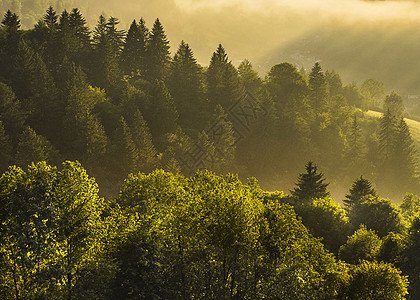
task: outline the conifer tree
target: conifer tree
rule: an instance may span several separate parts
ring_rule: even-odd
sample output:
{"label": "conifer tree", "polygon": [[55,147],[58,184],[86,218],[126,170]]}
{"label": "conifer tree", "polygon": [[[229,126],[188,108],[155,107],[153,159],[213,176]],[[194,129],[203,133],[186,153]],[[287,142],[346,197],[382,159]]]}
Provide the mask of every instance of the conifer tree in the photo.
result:
{"label": "conifer tree", "polygon": [[150,101],[150,105],[147,110],[147,115],[145,115],[148,124],[153,137],[158,141],[160,140],[162,143],[165,134],[172,132],[177,128],[178,117],[178,113],[174,102],[172,97],[163,81],[156,80],[153,84],[151,90]]}
{"label": "conifer tree", "polygon": [[343,94],[343,87],[341,78],[339,74],[333,70],[331,71],[326,71],[325,74],[325,79],[328,85],[328,94],[332,97]]}
{"label": "conifer tree", "polygon": [[68,95],[66,99],[66,107],[62,126],[63,134],[62,134],[65,153],[69,158],[76,159],[86,162],[91,166],[93,164],[98,164],[100,159],[105,155],[107,143],[107,138],[103,126],[97,117],[91,112],[97,104],[105,101],[105,94],[101,90],[90,87],[86,81],[86,77],[80,68],[75,69],[73,74],[67,83]]}
{"label": "conifer tree", "polygon": [[236,148],[233,127],[232,123],[228,119],[228,117],[221,105],[217,105],[214,111],[212,122],[213,126],[213,130],[209,132],[209,138],[215,149],[214,166],[214,171],[218,173],[224,173],[228,170],[232,169],[235,157]]}
{"label": "conifer tree", "polygon": [[327,103],[328,91],[328,87],[326,79],[319,62],[316,62],[309,75],[309,97],[311,101],[312,106],[316,112],[320,113]]}
{"label": "conifer tree", "polygon": [[382,159],[384,163],[388,163],[392,158],[394,151],[395,141],[396,125],[396,121],[394,116],[389,109],[383,114],[380,120],[379,143],[379,147],[381,152]]}
{"label": "conifer tree", "polygon": [[140,75],[144,76],[146,68],[146,47],[148,39],[148,30],[145,25],[145,21],[141,18],[138,25],[135,19],[131,24],[126,37],[121,55],[121,67],[124,73],[130,75]]}
{"label": "conifer tree", "polygon": [[94,48],[93,53],[94,57],[93,62],[94,68],[90,71],[92,72],[91,77],[93,78],[93,82],[100,87],[105,89],[112,98],[118,98],[120,94],[121,83],[121,79],[119,65],[119,53],[122,41],[122,32],[116,29],[116,25],[118,24],[118,20],[111,17],[107,22],[104,16],[101,15],[95,28],[93,35],[93,46]]}
{"label": "conifer tree", "polygon": [[0,82],[0,121],[2,121],[5,131],[10,137],[15,144],[16,140],[16,136],[24,129],[24,125],[27,116],[25,111],[22,109],[20,101],[16,97],[14,93],[10,87],[5,84]]}
{"label": "conifer tree", "polygon": [[346,207],[346,210],[349,211],[353,206],[358,204],[362,201],[365,196],[371,196],[376,197],[378,196],[370,181],[361,176],[357,180],[353,182],[352,186],[349,191],[349,194],[346,195],[346,199],[342,201]]}
{"label": "conifer tree", "polygon": [[360,174],[360,170],[364,169],[365,160],[364,149],[364,145],[362,139],[362,134],[361,129],[358,123],[356,114],[354,115],[352,125],[351,124],[349,135],[347,141],[348,146],[345,155],[345,157],[348,163],[347,172],[353,176],[355,172]]}
{"label": "conifer tree", "polygon": [[151,31],[149,40],[147,48],[147,79],[151,81],[156,79],[160,80],[164,80],[166,78],[168,70],[170,66],[170,50],[169,42],[163,27],[159,19],[156,19]]}
{"label": "conifer tree", "polygon": [[18,97],[21,101],[24,108],[31,112],[28,121],[37,132],[50,138],[55,136],[57,127],[56,111],[59,109],[57,101],[57,90],[53,78],[39,54],[35,54],[26,41],[22,40],[19,44],[18,52],[16,58],[13,85],[14,90],[19,92]]}
{"label": "conifer tree", "polygon": [[45,14],[44,13],[43,19],[48,29],[53,32],[57,30],[58,26],[58,17],[57,13],[53,8],[52,6],[49,6]]}
{"label": "conifer tree", "polygon": [[51,71],[56,71],[58,63],[58,54],[60,50],[60,43],[58,31],[59,29],[58,16],[55,10],[50,5],[43,16],[43,23],[39,23],[35,30],[37,32],[39,31],[42,38],[37,39],[41,46],[42,52],[42,56],[46,64]]}
{"label": "conifer tree", "polygon": [[354,115],[351,129],[349,138],[350,148],[349,156],[353,157],[357,157],[360,156],[362,148],[361,131],[360,127],[357,121],[357,117],[358,116]]}
{"label": "conifer tree", "polygon": [[121,175],[125,176],[129,173],[134,173],[139,170],[139,155],[130,130],[124,118],[121,116],[118,126],[116,130],[117,148],[117,152],[119,164],[122,171]]}
{"label": "conifer tree", "polygon": [[32,128],[28,127],[21,133],[17,146],[15,160],[16,164],[22,167],[26,166],[32,163],[32,162],[45,161],[48,163],[55,164],[59,162],[58,153],[53,147],[49,141],[44,137],[37,134]]}
{"label": "conifer tree", "polygon": [[393,159],[393,164],[395,164],[395,169],[394,173],[396,178],[405,185],[410,185],[417,176],[418,171],[418,167],[417,154],[415,148],[413,139],[411,136],[410,131],[402,116],[396,129],[395,143]]}
{"label": "conifer tree", "polygon": [[1,148],[0,155],[0,173],[2,173],[6,170],[9,165],[11,161],[12,155],[12,147],[10,140],[5,131],[5,129],[3,125],[3,123],[0,119],[0,150]]}
{"label": "conifer tree", "polygon": [[151,135],[147,124],[139,110],[137,110],[132,118],[130,127],[133,141],[136,148],[138,152],[138,159],[139,169],[143,172],[147,173],[152,171],[156,167],[157,161],[157,152],[153,144],[152,136]]}
{"label": "conifer tree", "polygon": [[204,100],[204,88],[201,68],[194,57],[191,49],[188,44],[182,41],[177,52],[174,57],[171,66],[171,71],[168,80],[168,88],[173,98],[179,114],[179,124],[185,129],[190,129],[202,127],[203,118],[203,114],[206,108]]}
{"label": "conifer tree", "polygon": [[106,30],[108,38],[114,51],[115,52],[119,54],[123,46],[123,40],[125,35],[125,31],[117,29],[117,25],[119,24],[119,20],[116,18],[111,16],[108,20],[106,24]]}
{"label": "conifer tree", "polygon": [[325,183],[324,173],[318,171],[317,167],[311,160],[305,165],[306,173],[299,174],[298,181],[296,184],[297,187],[292,190],[291,194],[294,198],[303,202],[308,202],[315,198],[324,198],[330,195],[327,189],[328,183]]}
{"label": "conifer tree", "polygon": [[89,63],[89,57],[91,49],[91,44],[90,31],[87,25],[86,20],[81,13],[77,8],[73,8],[69,15],[69,25],[71,29],[71,47],[65,55],[72,59],[75,63],[82,66],[86,68]]}
{"label": "conifer tree", "polygon": [[208,97],[212,106],[221,105],[226,109],[238,100],[242,92],[242,88],[240,84],[240,79],[236,69],[229,60],[226,51],[220,43],[218,47],[213,54],[206,74],[207,84],[207,89]]}
{"label": "conifer tree", "polygon": [[19,17],[14,13],[13,14],[9,9],[5,14],[0,26],[0,33],[4,31],[4,34],[0,34],[0,78],[3,78],[9,80],[10,74],[13,74],[13,63],[20,39],[21,36],[20,23]]}
{"label": "conifer tree", "polygon": [[238,68],[238,73],[240,77],[241,82],[244,88],[250,93],[256,97],[259,91],[262,86],[262,80],[258,74],[253,68],[252,64],[246,59],[240,63],[240,64]]}

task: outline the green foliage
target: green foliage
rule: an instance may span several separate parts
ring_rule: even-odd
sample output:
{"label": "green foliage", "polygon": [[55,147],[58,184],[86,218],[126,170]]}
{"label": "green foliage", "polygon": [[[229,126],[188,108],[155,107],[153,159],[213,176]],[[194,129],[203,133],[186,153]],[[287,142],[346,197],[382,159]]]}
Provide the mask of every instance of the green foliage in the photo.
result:
{"label": "green foliage", "polygon": [[355,83],[353,83],[344,87],[343,91],[343,95],[345,96],[347,100],[349,105],[352,105],[359,108],[364,108],[363,105],[363,97]]}
{"label": "green foliage", "polygon": [[0,172],[1,172],[5,171],[8,167],[11,161],[12,157],[12,151],[9,139],[10,138],[6,135],[3,123],[0,119],[0,150],[1,148],[0,157]]}
{"label": "green foliage", "polygon": [[[0,180],[0,299],[111,299],[115,298],[174,299],[319,299],[354,298],[371,283],[371,289],[388,287],[391,295],[404,295],[404,288],[392,268],[371,264],[375,270],[382,268],[395,279],[393,284],[352,271],[323,248],[337,253],[353,225],[365,224],[384,239],[378,253],[373,232],[361,229],[341,248],[340,255],[349,255],[355,262],[360,258],[379,259],[401,265],[415,280],[417,269],[408,263],[417,259],[416,230],[412,228],[406,238],[402,235],[403,225],[398,211],[389,201],[377,198],[375,191],[361,176],[348,195],[349,220],[342,209],[330,198],[323,174],[310,161],[290,197],[263,191],[253,179],[245,185],[233,174],[221,177],[204,170],[187,179],[180,174],[188,168],[178,160],[197,146],[203,156],[196,164],[198,169],[207,168],[222,174],[237,170],[243,178],[253,175],[260,178],[265,188],[275,190],[279,185],[291,186],[290,175],[298,172],[297,166],[310,159],[316,159],[331,181],[331,192],[363,173],[376,181],[380,192],[399,196],[402,191],[416,191],[419,187],[415,152],[412,137],[402,115],[401,98],[395,94],[388,95],[386,104],[388,108],[377,131],[377,123],[353,106],[364,109],[378,105],[384,95],[382,84],[369,78],[360,88],[354,83],[343,87],[340,75],[333,71],[324,71],[318,62],[309,74],[288,63],[277,64],[263,80],[246,59],[235,69],[221,44],[214,53],[208,68],[201,68],[188,44],[182,41],[171,62],[168,39],[158,18],[149,34],[143,19],[133,21],[126,37],[117,18],[101,16],[92,35],[79,8],[58,13],[50,6],[33,29],[21,30],[19,17],[10,11],[5,14],[0,29],[0,169],[9,164],[26,165],[41,159],[56,165],[61,157],[80,160],[102,185],[101,194],[109,197],[106,202],[99,198],[96,184],[79,164],[68,162],[58,169],[43,163],[31,165],[27,171],[12,166]],[[417,197],[407,196],[401,208],[406,221],[415,220]],[[111,200],[126,173],[141,171],[125,180],[117,201]],[[23,19],[26,28],[33,15],[25,7]],[[22,11],[19,1],[12,1],[17,13]],[[24,4],[34,9],[45,1]],[[172,173],[154,171],[157,165]],[[241,98],[246,89],[253,97]],[[202,130],[215,125],[218,131]]]}
{"label": "green foliage", "polygon": [[342,81],[340,75],[333,70],[331,71],[326,71],[325,73],[325,77],[328,84],[328,90],[330,97],[338,96],[339,95],[343,95],[343,88]]}
{"label": "green foliage", "polygon": [[197,128],[202,128],[206,115],[206,110],[208,103],[205,102],[204,95],[204,90],[202,69],[198,64],[189,45],[183,41],[182,41],[173,59],[170,70],[170,74],[168,77],[168,88],[174,100],[177,110],[179,113],[180,126],[191,131]]}
{"label": "green foliage", "polygon": [[318,173],[318,169],[316,165],[310,160],[305,166],[306,172],[299,175],[296,185],[297,186],[291,193],[292,196],[300,201],[304,202],[308,202],[316,198],[324,198],[329,196],[327,189],[328,184],[323,182],[325,181],[324,175],[322,172]]}
{"label": "green foliage", "polygon": [[397,233],[402,231],[404,227],[402,222],[402,218],[398,209],[390,200],[371,196],[365,197],[361,203],[353,206],[349,216],[350,222],[357,227],[361,224],[364,224],[369,229],[373,230],[381,237],[387,236],[389,232],[393,232]]}
{"label": "green foliage", "polygon": [[350,187],[349,194],[345,197],[348,199],[343,200],[347,210],[350,211],[352,207],[359,204],[365,200],[363,199],[367,196],[371,196],[376,197],[378,196],[371,182],[367,179],[362,176],[360,176],[360,178],[354,181],[351,188]]}
{"label": "green foliage", "polygon": [[385,94],[385,88],[383,83],[375,79],[370,78],[370,79],[365,80],[362,85],[360,90],[361,92],[364,96],[367,102],[367,106],[370,108],[375,107],[379,107],[383,100],[384,100]]}
{"label": "green foliage", "polygon": [[325,108],[327,102],[328,92],[328,87],[326,79],[319,62],[316,62],[311,71],[309,75],[309,97],[311,101],[311,104],[315,111],[320,112]]}
{"label": "green foliage", "polygon": [[377,236],[373,230],[368,230],[363,224],[354,234],[350,236],[345,244],[340,247],[339,254],[339,258],[351,264],[357,264],[359,260],[367,260],[371,261],[375,260],[378,254],[381,244],[381,239]]}
{"label": "green foliage", "polygon": [[406,246],[402,253],[401,258],[402,268],[409,277],[410,282],[409,293],[409,299],[417,299],[420,295],[420,256],[418,250],[420,246],[420,219],[418,214],[412,221],[408,229],[407,239],[406,242]]}
{"label": "green foliage", "polygon": [[11,88],[3,83],[0,83],[0,119],[3,123],[5,131],[14,137],[16,137],[17,133],[22,131],[26,117],[25,113],[22,109],[20,102],[16,97]]}
{"label": "green foliage", "polygon": [[[172,97],[163,81],[156,80],[152,85],[150,93],[150,102],[147,110],[146,120],[152,134],[158,142],[162,142],[164,135],[171,132],[175,131],[177,127],[177,123],[179,115],[176,106]],[[162,144],[155,143],[159,146]]]}
{"label": "green foliage", "polygon": [[409,219],[416,216],[415,215],[420,212],[420,198],[416,195],[409,193],[408,193],[403,197],[403,202],[399,205],[399,209],[401,210],[402,215],[405,219]]}
{"label": "green foliage", "polygon": [[401,118],[403,114],[405,109],[403,104],[403,100],[402,97],[393,91],[392,93],[386,96],[384,103],[384,111],[388,111],[389,109],[390,114],[397,119]]}
{"label": "green foliage", "polygon": [[59,156],[58,152],[44,136],[38,135],[32,128],[28,127],[21,133],[19,137],[16,151],[15,160],[16,164],[22,167],[26,166],[33,162],[45,161],[52,164],[56,164],[59,163]]}
{"label": "green foliage", "polygon": [[145,22],[142,18],[139,25],[134,19],[127,33],[127,36],[125,40],[123,49],[121,55],[121,67],[125,74],[129,75],[138,73],[144,75],[146,68],[146,43],[148,39],[148,30],[145,26]]}
{"label": "green foliage", "polygon": [[316,198],[311,201],[313,202],[300,204],[296,203],[294,207],[298,215],[302,218],[302,222],[315,237],[322,238],[322,242],[328,250],[334,253],[338,253],[339,247],[345,243],[352,227],[343,209],[333,199],[327,198]]}
{"label": "green foliage", "polygon": [[287,63],[282,63],[271,68],[268,74],[267,87],[274,102],[279,110],[290,109],[299,109],[298,101],[301,101],[302,97],[306,95],[307,91],[307,85],[305,80],[297,70],[295,66]]}
{"label": "green foliage", "polygon": [[149,36],[149,40],[147,46],[146,54],[147,60],[147,69],[146,76],[150,81],[159,80],[163,80],[166,78],[168,69],[170,65],[170,50],[169,42],[163,27],[159,19],[157,18],[154,23],[151,31]]}
{"label": "green foliage", "polygon": [[242,61],[238,67],[238,73],[240,77],[241,83],[246,90],[253,95],[257,95],[262,87],[263,83],[263,81],[258,74],[253,68],[252,64],[246,59]]}
{"label": "green foliage", "polygon": [[[305,295],[311,299],[336,295],[345,270],[334,262],[334,258],[324,250],[321,243],[309,235],[307,230],[297,218],[290,206],[271,202],[263,204],[258,187],[243,185],[236,176],[228,175],[222,178],[207,171],[197,173],[188,179],[160,171],[156,171],[148,175],[130,175],[123,185],[118,201],[126,211],[135,211],[140,213],[139,218],[140,223],[136,249],[149,249],[145,262],[139,261],[140,265],[157,270],[159,263],[168,262],[160,267],[160,272],[146,279],[143,267],[128,266],[133,273],[124,273],[126,280],[119,278],[119,282],[124,282],[123,289],[138,291],[137,295],[150,292],[150,287],[141,288],[147,283],[157,287],[153,290],[161,297],[177,296],[189,298],[199,294],[206,298],[249,297],[253,298],[280,297],[290,299],[297,295]],[[154,237],[152,241],[143,242],[142,234]],[[134,243],[128,242],[125,253],[130,253]],[[139,274],[136,282],[130,274]],[[295,279],[298,273],[302,280]],[[129,263],[124,257],[122,262]]]}
{"label": "green foliage", "polygon": [[418,168],[417,155],[415,148],[413,139],[411,136],[410,131],[406,123],[403,118],[401,118],[398,125],[396,130],[395,145],[393,160],[393,162],[396,166],[395,171],[395,176],[401,179],[404,184],[406,189],[410,188],[417,179]]}
{"label": "green foliage", "polygon": [[241,95],[242,89],[239,76],[237,71],[233,65],[229,60],[226,52],[223,46],[220,43],[217,49],[213,54],[206,74],[207,91],[207,95],[212,105],[221,105],[226,109],[235,103]]}
{"label": "green foliage", "polygon": [[401,271],[397,269],[391,264],[363,261],[358,265],[352,267],[351,272],[352,278],[350,282],[348,296],[351,299],[359,299],[374,300],[387,299],[391,300],[398,299],[404,299],[407,294],[408,281],[406,276],[401,276]]}
{"label": "green foliage", "polygon": [[93,59],[94,67],[91,71],[91,76],[95,84],[105,89],[107,92],[115,97],[120,93],[119,89],[121,84],[121,78],[118,55],[122,44],[122,32],[115,28],[118,22],[115,18],[111,18],[107,21],[103,15],[101,15],[93,33]]}
{"label": "green foliage", "polygon": [[397,233],[390,232],[387,236],[383,238],[381,246],[378,255],[378,260],[386,262],[391,263],[397,266],[402,265],[400,260],[405,247],[405,236],[401,234]]}
{"label": "green foliage", "polygon": [[[2,275],[1,280],[2,290],[8,298],[24,298],[24,299],[65,297],[69,299],[89,298],[92,287],[85,289],[84,281],[102,263],[99,254],[103,249],[102,243],[105,239],[105,232],[101,216],[104,209],[103,201],[98,196],[98,189],[94,179],[89,177],[79,163],[71,162],[63,163],[61,171],[48,165],[44,162],[29,166],[26,172],[17,167],[12,167],[0,178],[1,228],[1,263]],[[104,290],[97,289],[96,293],[99,295],[106,290],[106,275],[99,275],[96,284]]]}

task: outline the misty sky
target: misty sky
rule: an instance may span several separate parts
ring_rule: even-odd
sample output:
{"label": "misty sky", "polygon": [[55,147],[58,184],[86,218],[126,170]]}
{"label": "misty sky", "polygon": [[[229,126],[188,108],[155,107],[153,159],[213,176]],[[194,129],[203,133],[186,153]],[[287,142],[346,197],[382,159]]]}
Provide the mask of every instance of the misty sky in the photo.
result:
{"label": "misty sky", "polygon": [[102,12],[118,17],[126,26],[135,18],[144,17],[150,26],[155,18],[159,17],[164,25],[174,50],[182,39],[190,43],[200,63],[207,65],[212,52],[220,42],[225,46],[231,59],[237,65],[243,58],[248,58],[257,65],[264,64],[268,54],[274,49],[283,47],[309,32],[330,30],[338,25],[355,26],[359,27],[384,26],[397,22],[403,26],[408,26],[413,23],[419,23],[420,17],[420,5],[415,1],[370,1],[348,0],[196,0],[169,0],[101,1],[99,6],[92,0],[89,9],[91,14],[96,15]]}
{"label": "misty sky", "polygon": [[[420,12],[420,0],[414,1],[310,0],[69,0],[63,0],[59,3],[67,3],[66,8],[79,7],[93,29],[100,14],[117,17],[121,22],[121,29],[127,29],[133,19],[139,20],[142,16],[146,21],[146,25],[150,28],[157,17],[161,20],[171,44],[171,52],[175,52],[181,40],[185,40],[192,48],[199,63],[204,66],[208,65],[211,55],[220,43],[225,47],[229,57],[236,66],[245,58],[249,59],[262,76],[274,65],[285,61],[308,68],[319,60],[325,69],[334,69],[341,74],[345,82],[355,81],[360,82],[368,78],[376,78],[382,81],[390,88],[394,88],[404,94],[420,94]],[[43,10],[31,20],[23,18],[23,23],[28,28],[43,14]],[[36,0],[44,6],[48,6],[48,0]],[[1,7],[11,0],[0,0]],[[25,4],[35,0],[20,0]]]}

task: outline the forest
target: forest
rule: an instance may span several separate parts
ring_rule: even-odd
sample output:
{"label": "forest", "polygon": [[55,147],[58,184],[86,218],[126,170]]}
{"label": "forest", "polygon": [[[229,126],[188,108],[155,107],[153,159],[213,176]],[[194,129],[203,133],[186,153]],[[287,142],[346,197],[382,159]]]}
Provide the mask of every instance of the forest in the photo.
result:
{"label": "forest", "polygon": [[[143,18],[133,20],[127,32],[120,29],[118,18],[101,15],[92,30],[79,9],[56,11],[51,5],[32,29],[22,29],[20,16],[10,10],[5,11],[0,28],[0,253],[0,299],[407,299],[418,299],[420,295],[420,211],[418,159],[415,143],[408,126],[402,97],[395,92],[388,92],[383,83],[373,78],[367,79],[359,86],[355,83],[344,84],[336,71],[323,69],[316,61],[310,71],[285,62],[273,66],[263,79],[254,69],[250,61],[244,59],[236,68],[222,44],[217,45],[208,66],[200,66],[187,42],[181,41],[173,56],[163,24],[157,18],[150,28]],[[380,118],[371,117],[370,110],[382,113]]]}

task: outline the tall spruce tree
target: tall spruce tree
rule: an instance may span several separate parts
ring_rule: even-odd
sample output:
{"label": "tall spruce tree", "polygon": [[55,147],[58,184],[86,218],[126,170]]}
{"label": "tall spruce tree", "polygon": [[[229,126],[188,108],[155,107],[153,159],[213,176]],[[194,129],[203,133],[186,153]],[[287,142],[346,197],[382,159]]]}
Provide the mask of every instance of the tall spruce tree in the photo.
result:
{"label": "tall spruce tree", "polygon": [[[58,64],[59,60],[58,54],[60,47],[59,42],[60,42],[58,33],[59,27],[58,19],[59,17],[53,7],[50,5],[43,16],[43,23],[40,23],[46,27],[37,26],[34,31],[46,31],[46,33],[42,33],[42,39],[38,38],[38,42],[42,44],[42,56],[50,71],[56,71]],[[58,72],[54,72],[55,74]]]}
{"label": "tall spruce tree", "polygon": [[117,25],[119,24],[119,20],[116,18],[111,16],[108,20],[106,26],[107,35],[112,47],[115,52],[119,54],[122,49],[124,42],[125,32],[126,31],[117,29]]}
{"label": "tall spruce tree", "polygon": [[309,75],[309,97],[311,101],[311,104],[314,110],[319,113],[326,106],[328,98],[328,87],[326,79],[319,62],[316,62],[311,71]]}
{"label": "tall spruce tree", "polygon": [[77,159],[91,166],[99,164],[101,159],[106,154],[107,138],[103,126],[97,117],[93,112],[94,107],[99,103],[106,101],[105,94],[101,90],[92,88],[88,85],[86,77],[80,67],[74,70],[73,75],[67,83],[68,95],[66,101],[66,107],[62,128],[63,132],[62,137],[62,142],[66,156],[72,159]]}
{"label": "tall spruce tree", "polygon": [[131,120],[130,125],[131,132],[133,141],[136,148],[138,152],[138,159],[139,169],[143,172],[147,173],[151,171],[156,168],[157,160],[157,152],[154,146],[152,138],[148,126],[141,113],[138,109],[134,114]]}
{"label": "tall spruce tree", "polygon": [[37,132],[50,138],[56,136],[57,120],[55,112],[60,108],[57,105],[57,97],[58,93],[53,78],[39,54],[35,54],[33,50],[26,41],[22,40],[19,44],[19,46],[14,68],[15,68],[12,87],[15,91],[19,92],[18,97],[21,101],[24,108],[30,112],[28,119],[29,125],[33,127]]}
{"label": "tall spruce tree", "polygon": [[156,141],[156,147],[162,146],[164,139],[164,135],[171,132],[175,131],[177,127],[178,117],[178,113],[174,102],[172,97],[163,81],[155,80],[151,88],[150,101],[151,99],[150,105],[147,110],[147,115],[145,114],[146,119],[153,137]]}
{"label": "tall spruce tree", "polygon": [[56,31],[58,27],[58,17],[57,13],[53,8],[52,6],[49,6],[45,13],[43,17],[43,21],[44,21],[48,29],[52,31]]}
{"label": "tall spruce tree", "polygon": [[156,79],[160,80],[164,80],[167,76],[170,65],[171,58],[169,48],[170,50],[169,42],[163,27],[159,19],[156,19],[152,28],[150,35],[149,41],[147,45],[147,69],[146,78],[151,81]]}
{"label": "tall spruce tree", "polygon": [[90,77],[92,77],[94,83],[100,87],[105,89],[111,98],[119,98],[120,94],[121,82],[119,63],[119,54],[122,43],[122,32],[117,29],[118,20],[111,17],[107,22],[105,17],[101,15],[95,28],[93,35],[93,63],[94,67],[91,71]]}
{"label": "tall spruce tree", "polygon": [[352,125],[350,131],[348,142],[349,142],[349,149],[348,156],[354,158],[358,158],[361,156],[362,152],[362,135],[360,127],[357,120],[357,116],[355,115],[354,114]]}
{"label": "tall spruce tree", "polygon": [[325,183],[324,173],[318,171],[317,167],[311,160],[305,165],[306,173],[299,174],[295,189],[291,191],[291,196],[300,201],[304,202],[308,202],[315,198],[324,198],[330,195],[327,189],[328,183]]}
{"label": "tall spruce tree", "polygon": [[123,49],[121,55],[121,67],[124,73],[129,75],[133,74],[138,75],[140,74],[144,76],[145,69],[146,49],[146,45],[148,37],[148,31],[146,27],[143,18],[138,25],[135,19],[131,24],[126,37]]}
{"label": "tall spruce tree", "polygon": [[194,57],[191,49],[188,44],[182,41],[177,52],[174,57],[171,66],[171,71],[168,80],[168,88],[173,98],[179,114],[179,123],[182,128],[189,130],[200,128],[202,125],[206,108],[204,100],[204,91],[202,70]]}
{"label": "tall spruce tree", "polygon": [[115,135],[117,143],[117,155],[116,160],[120,161],[118,165],[119,165],[121,169],[121,176],[124,177],[129,173],[134,173],[139,171],[139,155],[130,130],[124,118],[121,116]]}
{"label": "tall spruce tree", "polygon": [[8,10],[5,14],[2,20],[0,27],[0,79],[1,79],[7,82],[10,78],[10,74],[13,74],[13,63],[17,50],[21,36],[21,32],[20,28],[21,26],[19,18],[16,14]]}
{"label": "tall spruce tree", "polygon": [[394,152],[396,127],[396,121],[394,116],[389,109],[383,114],[380,120],[379,137],[379,146],[381,154],[382,160],[384,163],[388,163],[392,158]]}
{"label": "tall spruce tree", "polygon": [[231,62],[229,61],[227,53],[220,43],[217,49],[212,56],[209,67],[206,73],[207,85],[207,91],[210,104],[214,107],[219,104],[227,109],[237,101],[241,95],[242,89],[239,76],[237,71]]}
{"label": "tall spruce tree", "polygon": [[352,186],[349,191],[350,192],[346,195],[346,199],[342,201],[346,207],[347,211],[351,210],[352,207],[358,204],[362,201],[364,197],[369,196],[377,197],[378,196],[371,182],[362,176],[359,177],[361,178],[359,178],[353,182]]}
{"label": "tall spruce tree", "polygon": [[396,129],[395,143],[393,157],[393,164],[395,165],[395,169],[394,173],[396,178],[405,186],[408,188],[417,178],[418,172],[418,159],[413,139],[410,133],[410,131],[402,116]]}

